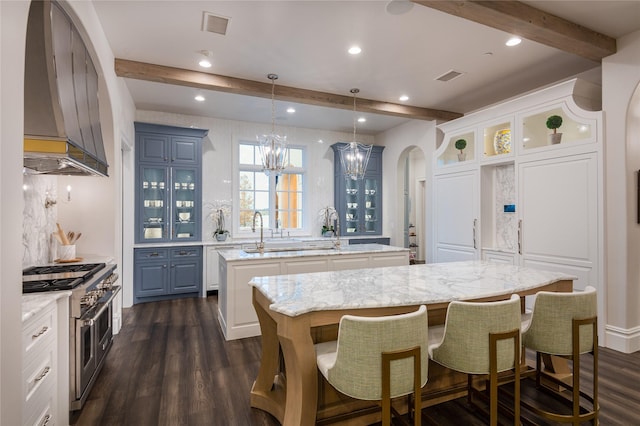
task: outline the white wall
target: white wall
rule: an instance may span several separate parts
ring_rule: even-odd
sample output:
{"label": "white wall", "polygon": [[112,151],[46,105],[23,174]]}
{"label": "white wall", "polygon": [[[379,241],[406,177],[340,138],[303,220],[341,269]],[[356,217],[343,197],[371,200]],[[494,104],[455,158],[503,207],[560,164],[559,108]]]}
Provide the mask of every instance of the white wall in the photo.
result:
{"label": "white wall", "polygon": [[[436,144],[436,123],[431,121],[413,120],[377,135],[376,136],[376,144],[385,146],[383,153],[383,234],[391,237],[391,245],[400,246],[404,244],[403,232],[404,204],[398,201],[398,193],[402,194],[404,183],[402,179],[403,173],[398,173],[400,158],[406,154],[407,149],[414,146],[420,148],[425,158],[425,170],[422,172],[415,170],[415,177],[426,177],[431,176],[431,160]],[[431,216],[427,214],[425,223],[420,226],[423,232],[431,228]],[[426,232],[420,239],[425,247],[430,247],[430,237]],[[427,178],[426,191],[427,204],[431,198],[431,182]]]}
{"label": "white wall", "polygon": [[606,302],[606,346],[625,352],[632,352],[640,349],[640,287],[638,283],[640,279],[640,225],[636,223],[637,207],[637,172],[640,167],[640,120],[638,86],[640,82],[640,30],[617,40],[617,53],[604,59],[602,67],[603,99],[603,110],[605,114],[605,202]]}
{"label": "white wall", "polygon": [[21,249],[22,235],[22,211],[23,207],[22,182],[23,112],[24,53],[26,36],[26,26],[29,6],[27,2],[1,1],[0,6],[0,213],[0,424],[8,426],[21,424],[21,373],[22,369],[21,344],[15,344],[21,341],[21,267],[23,254]]}

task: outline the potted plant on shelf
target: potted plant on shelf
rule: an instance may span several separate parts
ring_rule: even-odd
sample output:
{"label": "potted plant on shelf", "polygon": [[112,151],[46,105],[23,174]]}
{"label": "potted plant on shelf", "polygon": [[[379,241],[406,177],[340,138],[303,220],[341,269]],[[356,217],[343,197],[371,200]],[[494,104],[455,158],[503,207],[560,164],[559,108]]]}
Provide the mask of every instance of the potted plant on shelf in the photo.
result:
{"label": "potted plant on shelf", "polygon": [[335,208],[330,206],[328,206],[320,210],[319,214],[322,220],[322,224],[321,235],[325,237],[333,237],[335,232],[333,224],[333,221],[337,218],[337,214]]}
{"label": "potted plant on shelf", "polygon": [[561,141],[562,133],[557,133],[557,129],[562,125],[563,120],[561,116],[557,115],[553,115],[547,118],[546,125],[548,129],[553,130],[553,133],[549,135],[549,139],[551,144],[559,144]]}
{"label": "potted plant on shelf", "polygon": [[222,209],[218,209],[215,216],[216,228],[214,232],[214,236],[217,241],[225,241],[228,235],[229,235],[229,231],[225,229],[225,224],[224,213]]}
{"label": "potted plant on shelf", "polygon": [[465,161],[466,157],[466,153],[463,152],[467,145],[467,141],[464,139],[459,139],[455,141],[455,148],[459,150],[460,152],[458,155],[458,160],[461,161]]}

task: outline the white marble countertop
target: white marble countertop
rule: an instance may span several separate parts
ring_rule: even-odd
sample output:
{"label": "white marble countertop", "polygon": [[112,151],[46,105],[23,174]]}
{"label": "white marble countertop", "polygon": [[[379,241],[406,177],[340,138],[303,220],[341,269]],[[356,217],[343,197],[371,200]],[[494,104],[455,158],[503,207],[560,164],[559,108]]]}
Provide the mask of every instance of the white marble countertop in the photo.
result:
{"label": "white marble countertop", "polygon": [[41,310],[47,307],[49,304],[54,302],[61,298],[70,296],[72,292],[69,290],[64,290],[60,291],[55,291],[34,293],[24,294],[22,297],[22,322],[24,322],[35,315]]}
{"label": "white marble countertop", "polygon": [[325,272],[291,275],[255,277],[248,283],[257,288],[272,302],[270,309],[288,316],[297,316],[311,311],[387,307],[424,304],[483,298],[528,290],[562,280],[574,280],[578,278],[565,273],[539,270],[533,268],[483,261],[456,262]]}
{"label": "white marble countertop", "polygon": [[404,252],[409,252],[409,248],[398,247],[380,244],[360,244],[348,245],[344,244],[339,249],[333,248],[323,248],[315,249],[311,248],[297,249],[272,248],[273,251],[267,251],[260,253],[247,252],[241,249],[219,249],[220,256],[224,258],[227,262],[263,259],[270,259],[292,257],[323,256],[330,256],[351,255],[359,253],[381,253]]}

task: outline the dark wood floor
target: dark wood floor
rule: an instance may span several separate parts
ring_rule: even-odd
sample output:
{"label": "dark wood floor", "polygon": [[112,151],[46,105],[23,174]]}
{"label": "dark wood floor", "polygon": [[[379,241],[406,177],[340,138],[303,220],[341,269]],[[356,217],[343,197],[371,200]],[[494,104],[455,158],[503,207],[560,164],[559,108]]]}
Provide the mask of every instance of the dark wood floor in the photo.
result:
{"label": "dark wood floor", "polygon": [[[125,310],[123,326],[115,341],[104,367],[82,411],[73,416],[72,423],[78,426],[111,425],[187,425],[191,426],[208,425],[279,425],[269,414],[249,406],[249,391],[257,373],[261,351],[259,337],[225,342],[217,321],[217,297],[206,299],[188,299],[140,304]],[[640,425],[640,353],[624,354],[601,348],[600,355],[599,393],[601,409],[600,425]],[[441,425],[482,425],[487,423],[467,407],[465,398],[423,410],[431,421]],[[585,371],[584,380],[589,379],[589,371]]]}

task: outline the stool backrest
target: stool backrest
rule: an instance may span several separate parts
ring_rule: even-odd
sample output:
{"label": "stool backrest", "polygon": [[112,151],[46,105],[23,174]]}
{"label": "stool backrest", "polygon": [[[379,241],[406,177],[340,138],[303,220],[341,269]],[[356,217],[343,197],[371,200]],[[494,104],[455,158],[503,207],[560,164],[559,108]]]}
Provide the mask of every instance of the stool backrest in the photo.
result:
{"label": "stool backrest", "polygon": [[[523,333],[523,345],[539,352],[560,355],[572,355],[572,320],[591,318],[597,316],[597,293],[594,287],[588,286],[584,291],[568,293],[556,292],[537,292],[529,327]],[[581,325],[580,330],[580,353],[590,352],[593,348],[594,340],[592,325]]]}
{"label": "stool backrest", "polygon": [[[490,370],[490,364],[489,333],[501,333],[520,329],[521,322],[520,305],[520,298],[514,294],[509,300],[494,302],[472,302],[454,301],[450,303],[448,307],[442,343],[431,346],[433,360],[451,369],[469,374],[488,374]],[[520,353],[515,353],[513,339],[498,341],[497,346],[497,372],[513,369],[519,357]]]}
{"label": "stool backrest", "polygon": [[[336,362],[328,372],[330,382],[343,393],[358,399],[377,400],[381,399],[381,379],[382,353],[411,348],[417,346],[421,347],[421,386],[426,385],[428,374],[428,319],[426,306],[422,305],[417,311],[405,314],[379,317],[364,317],[349,315],[343,316],[340,322],[338,336]],[[409,359],[391,361],[391,398],[413,393],[413,361]]]}

